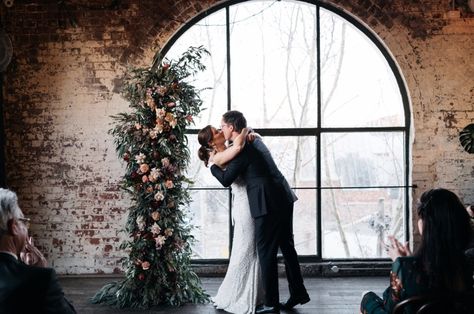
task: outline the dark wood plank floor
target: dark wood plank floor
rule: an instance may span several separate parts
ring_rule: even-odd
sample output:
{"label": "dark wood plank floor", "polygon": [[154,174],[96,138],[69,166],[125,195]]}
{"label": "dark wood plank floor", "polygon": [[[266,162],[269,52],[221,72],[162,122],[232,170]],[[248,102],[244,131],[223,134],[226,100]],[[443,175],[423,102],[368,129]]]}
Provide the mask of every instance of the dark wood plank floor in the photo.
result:
{"label": "dark wood plank floor", "polygon": [[[351,314],[358,313],[359,304],[362,292],[371,290],[379,294],[385,289],[388,284],[388,277],[338,277],[336,278],[306,278],[305,283],[311,298],[311,301],[303,306],[297,306],[293,311],[283,312],[281,313],[306,314]],[[99,313],[103,314],[122,313],[159,313],[182,314],[225,314],[224,311],[216,310],[211,304],[201,305],[187,305],[177,308],[172,308],[166,307],[147,310],[129,310],[117,309],[102,305],[91,304],[90,299],[98,289],[107,283],[118,280],[117,278],[103,277],[87,277],[76,276],[72,277],[61,277],[60,281],[67,298],[73,303],[78,313]],[[223,278],[201,278],[203,286],[210,295],[214,296]],[[280,277],[280,282],[281,300],[286,300],[288,294],[286,280]]]}

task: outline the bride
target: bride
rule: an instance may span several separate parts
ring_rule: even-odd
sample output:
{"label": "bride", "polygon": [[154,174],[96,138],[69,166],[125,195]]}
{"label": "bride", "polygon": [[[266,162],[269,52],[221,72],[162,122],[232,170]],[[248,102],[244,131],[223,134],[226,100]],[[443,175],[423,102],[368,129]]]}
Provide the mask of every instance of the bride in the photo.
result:
{"label": "bride", "polygon": [[[212,298],[217,309],[221,309],[231,313],[242,314],[253,314],[257,305],[263,303],[263,290],[260,278],[260,268],[257,253],[254,231],[254,222],[250,212],[245,183],[241,180],[237,180],[231,185],[233,198],[232,202],[232,220],[234,225],[233,246],[227,272],[216,296]],[[198,139],[201,146],[198,153],[200,159],[204,161],[206,167],[212,163],[222,168],[241,151],[246,143],[247,137],[252,140],[256,137],[254,133],[249,134],[249,128],[244,128],[240,134],[234,141],[232,146],[226,147],[223,133],[209,125],[199,131]]]}

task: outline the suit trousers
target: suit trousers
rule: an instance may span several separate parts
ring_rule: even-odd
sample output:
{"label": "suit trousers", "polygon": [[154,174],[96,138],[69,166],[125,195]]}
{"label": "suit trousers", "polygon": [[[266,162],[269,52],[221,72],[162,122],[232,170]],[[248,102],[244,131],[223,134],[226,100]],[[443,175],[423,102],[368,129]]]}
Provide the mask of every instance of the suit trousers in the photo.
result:
{"label": "suit trousers", "polygon": [[290,296],[294,297],[305,296],[307,292],[304,286],[296,251],[294,246],[293,229],[293,203],[285,208],[281,208],[281,212],[271,212],[266,215],[255,218],[255,231],[257,246],[257,250],[261,268],[263,287],[265,291],[265,305],[270,306],[277,306],[279,302],[278,271],[277,260],[278,249],[280,249],[284,258],[286,274],[289,286]]}

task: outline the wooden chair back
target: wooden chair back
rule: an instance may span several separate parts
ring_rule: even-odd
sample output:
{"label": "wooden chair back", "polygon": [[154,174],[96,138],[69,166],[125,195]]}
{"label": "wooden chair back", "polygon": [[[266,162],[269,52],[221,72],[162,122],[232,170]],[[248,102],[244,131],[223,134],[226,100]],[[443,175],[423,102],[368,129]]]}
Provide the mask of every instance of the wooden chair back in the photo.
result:
{"label": "wooden chair back", "polygon": [[468,292],[437,294],[414,296],[406,299],[398,303],[393,309],[392,314],[404,314],[408,313],[423,314],[436,314],[440,313],[447,314],[445,313],[454,314],[474,314],[474,291],[470,291]]}

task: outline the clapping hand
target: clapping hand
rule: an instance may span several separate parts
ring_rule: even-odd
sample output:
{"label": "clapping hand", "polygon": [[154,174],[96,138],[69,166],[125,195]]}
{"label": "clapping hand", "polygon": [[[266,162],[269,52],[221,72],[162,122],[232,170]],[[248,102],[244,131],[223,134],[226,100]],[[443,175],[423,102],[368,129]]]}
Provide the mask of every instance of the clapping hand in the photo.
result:
{"label": "clapping hand", "polygon": [[393,235],[388,237],[388,238],[390,242],[387,246],[386,244],[386,250],[388,254],[393,261],[398,257],[403,256],[407,256],[412,255],[412,253],[409,247],[409,243],[407,241],[403,246]]}
{"label": "clapping hand", "polygon": [[474,219],[474,210],[473,205],[470,205],[466,207],[466,211],[467,211],[471,219]]}
{"label": "clapping hand", "polygon": [[29,237],[27,242],[23,250],[20,254],[20,257],[23,262],[28,265],[41,267],[45,267],[47,266],[47,262],[45,258],[41,252],[34,246],[32,237]]}

